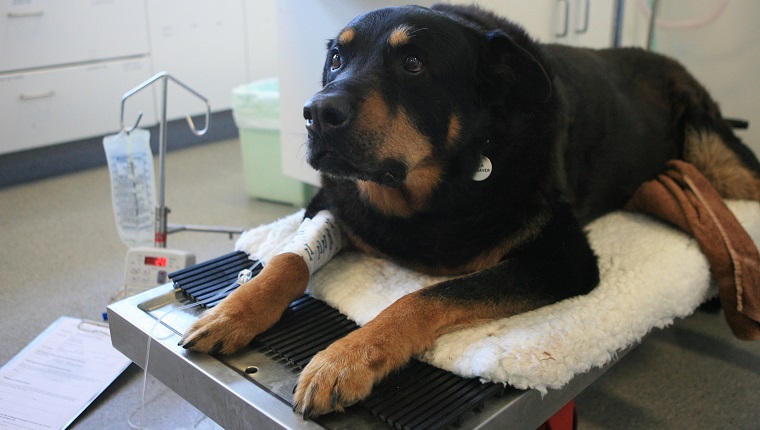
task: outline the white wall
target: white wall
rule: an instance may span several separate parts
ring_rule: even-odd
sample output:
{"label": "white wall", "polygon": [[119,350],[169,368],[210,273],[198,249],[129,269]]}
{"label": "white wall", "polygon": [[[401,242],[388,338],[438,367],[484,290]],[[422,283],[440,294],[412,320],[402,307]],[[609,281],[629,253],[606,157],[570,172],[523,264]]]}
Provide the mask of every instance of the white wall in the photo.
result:
{"label": "white wall", "polygon": [[254,81],[277,76],[278,67],[277,63],[278,53],[277,46],[276,15],[277,11],[276,0],[244,0],[245,11],[246,41],[249,80]]}

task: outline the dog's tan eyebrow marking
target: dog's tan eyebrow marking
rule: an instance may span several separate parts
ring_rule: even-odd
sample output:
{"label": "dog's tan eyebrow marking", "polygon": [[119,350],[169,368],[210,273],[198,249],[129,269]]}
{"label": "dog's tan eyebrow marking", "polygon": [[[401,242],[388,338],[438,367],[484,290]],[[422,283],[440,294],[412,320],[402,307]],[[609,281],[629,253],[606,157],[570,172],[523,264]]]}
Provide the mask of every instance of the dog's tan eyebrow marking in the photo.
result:
{"label": "dog's tan eyebrow marking", "polygon": [[461,134],[462,126],[458,116],[456,114],[452,114],[449,123],[446,143],[449,145],[453,145],[459,138]]}
{"label": "dog's tan eyebrow marking", "polygon": [[343,45],[345,45],[349,43],[354,39],[355,35],[355,31],[352,27],[348,27],[342,31],[338,37],[338,42]]}
{"label": "dog's tan eyebrow marking", "polygon": [[411,37],[412,33],[412,28],[406,24],[402,24],[395,28],[391,33],[388,39],[388,43],[393,47],[399,47],[404,45],[408,43]]}

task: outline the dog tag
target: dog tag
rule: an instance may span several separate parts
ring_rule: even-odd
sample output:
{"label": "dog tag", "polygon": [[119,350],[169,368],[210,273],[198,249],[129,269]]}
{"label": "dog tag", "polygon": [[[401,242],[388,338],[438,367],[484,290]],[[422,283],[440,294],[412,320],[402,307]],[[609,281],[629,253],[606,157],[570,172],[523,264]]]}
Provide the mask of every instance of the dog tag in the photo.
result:
{"label": "dog tag", "polygon": [[478,168],[472,178],[475,181],[482,181],[486,179],[491,175],[492,169],[492,164],[489,158],[485,156],[481,156],[480,164]]}

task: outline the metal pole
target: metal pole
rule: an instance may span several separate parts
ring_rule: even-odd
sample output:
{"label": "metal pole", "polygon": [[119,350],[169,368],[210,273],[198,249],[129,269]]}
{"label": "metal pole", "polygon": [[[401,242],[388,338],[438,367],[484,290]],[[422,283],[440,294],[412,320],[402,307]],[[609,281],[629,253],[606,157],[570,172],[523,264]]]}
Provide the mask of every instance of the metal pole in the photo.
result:
{"label": "metal pole", "polygon": [[613,27],[613,47],[620,47],[622,44],[622,32],[623,28],[624,14],[625,0],[617,0],[615,8],[615,15]]}
{"label": "metal pole", "polygon": [[651,51],[654,46],[654,41],[656,24],[656,20],[659,3],[659,0],[652,0],[651,5],[651,12],[648,29],[647,42],[647,50]]}
{"label": "metal pole", "polygon": [[169,210],[165,205],[165,158],[167,150],[167,128],[168,84],[170,79],[183,88],[203,101],[206,107],[205,118],[205,127],[200,130],[196,128],[191,117],[187,115],[187,122],[193,134],[201,136],[208,130],[210,123],[211,108],[206,98],[194,90],[164,71],[157,74],[122,96],[120,120],[121,130],[128,133],[137,128],[143,113],[139,114],[133,126],[129,129],[124,122],[125,103],[128,98],[160,79],[162,84],[161,115],[159,126],[159,196],[154,216],[156,221],[154,243],[156,248],[166,248],[168,230],[167,221]]}
{"label": "metal pole", "polygon": [[168,82],[168,76],[164,75],[161,79],[162,87],[162,100],[159,136],[159,191],[158,206],[156,209],[156,222],[155,245],[158,248],[165,248],[167,236],[167,215],[169,211],[165,204],[165,157],[167,149],[167,116]]}

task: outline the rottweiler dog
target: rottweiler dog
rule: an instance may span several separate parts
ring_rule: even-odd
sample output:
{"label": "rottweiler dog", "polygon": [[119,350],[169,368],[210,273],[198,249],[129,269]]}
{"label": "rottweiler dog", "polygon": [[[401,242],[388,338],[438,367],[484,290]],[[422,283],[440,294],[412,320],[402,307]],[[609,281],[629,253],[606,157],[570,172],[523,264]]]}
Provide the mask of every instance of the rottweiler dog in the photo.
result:
{"label": "rottweiler dog", "polygon": [[[695,164],[725,198],[756,199],[760,196],[760,163],[737,137],[705,89],[677,61],[638,49],[588,49],[536,43],[520,26],[473,6],[438,5],[430,9],[415,6],[384,8],[355,18],[329,43],[322,77],[323,88],[304,105],[309,164],[321,172],[322,188],[307,208],[307,219],[327,209],[353,248],[396,261],[425,273],[455,275],[448,280],[403,297],[370,322],[316,355],[300,376],[294,395],[295,409],[307,417],[337,411],[368,396],[374,384],[431,346],[438,335],[456,328],[527,311],[593,290],[599,281],[598,263],[583,231],[584,224],[608,212],[622,208],[639,185],[660,173],[669,159],[680,159]],[[229,353],[239,349],[278,320],[287,305],[306,290],[310,274],[302,256],[284,252],[270,260],[262,273],[236,291],[215,308],[207,312],[189,329],[179,344],[199,351]]]}

